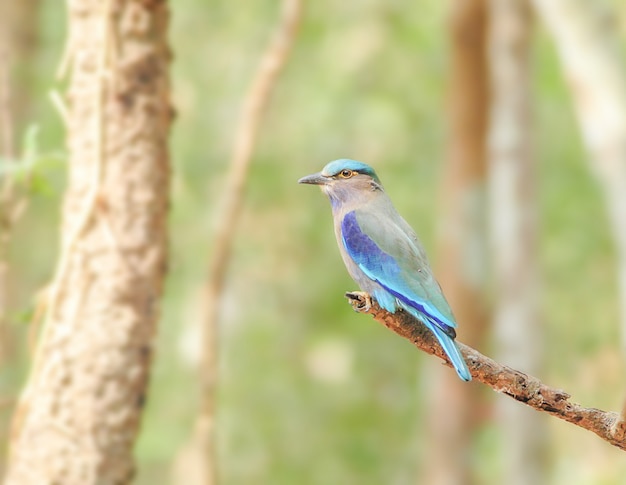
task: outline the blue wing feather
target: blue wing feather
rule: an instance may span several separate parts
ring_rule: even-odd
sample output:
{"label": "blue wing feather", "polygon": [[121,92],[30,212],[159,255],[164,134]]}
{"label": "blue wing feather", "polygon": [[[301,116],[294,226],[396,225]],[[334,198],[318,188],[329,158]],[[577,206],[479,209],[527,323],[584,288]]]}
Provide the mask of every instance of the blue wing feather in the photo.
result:
{"label": "blue wing feather", "polygon": [[396,258],[381,249],[371,237],[362,231],[357,218],[356,211],[352,211],[345,216],[342,222],[342,235],[344,246],[350,256],[364,273],[371,279],[377,282],[399,301],[418,311],[434,323],[442,326],[444,331],[448,331],[445,327],[455,328],[456,324],[453,318],[447,317],[431,303],[415,291],[416,284],[411,284],[411,280],[424,271],[422,268],[417,268],[415,274],[411,275],[401,268]]}
{"label": "blue wing feather", "polygon": [[374,291],[374,296],[381,306],[391,312],[395,312],[397,301],[401,307],[422,321],[435,335],[461,378],[467,381],[472,379],[462,355],[454,342],[456,322],[439,286],[426,262],[424,253],[419,246],[416,237],[408,225],[398,215],[399,221],[377,218],[368,214],[353,211],[346,214],[341,222],[342,242],[348,254],[366,276],[380,285],[381,289]]}

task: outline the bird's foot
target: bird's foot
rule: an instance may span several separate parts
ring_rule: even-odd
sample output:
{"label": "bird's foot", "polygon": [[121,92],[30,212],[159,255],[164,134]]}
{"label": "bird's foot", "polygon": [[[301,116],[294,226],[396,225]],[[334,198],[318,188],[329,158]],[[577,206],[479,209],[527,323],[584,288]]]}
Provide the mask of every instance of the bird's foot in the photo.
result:
{"label": "bird's foot", "polygon": [[372,303],[371,297],[368,293],[360,291],[356,291],[352,292],[346,292],[345,295],[348,299],[355,312],[367,312],[371,309]]}

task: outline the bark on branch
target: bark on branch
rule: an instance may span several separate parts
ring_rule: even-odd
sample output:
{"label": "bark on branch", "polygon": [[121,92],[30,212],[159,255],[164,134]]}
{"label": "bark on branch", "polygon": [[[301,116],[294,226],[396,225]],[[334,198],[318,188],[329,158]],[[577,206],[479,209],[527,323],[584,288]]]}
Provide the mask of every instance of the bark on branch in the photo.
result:
{"label": "bark on branch", "polygon": [[[619,426],[619,413],[584,407],[570,400],[570,395],[562,390],[545,385],[539,379],[499,363],[483,355],[469,346],[458,343],[460,349],[466,360],[474,380],[484,383],[496,391],[507,395],[535,409],[557,417],[594,433],[607,442],[626,451],[626,433],[623,426]],[[449,361],[431,333],[426,327],[407,313],[402,311],[392,314],[379,307],[375,300],[366,293],[360,292],[350,292],[345,294],[355,311],[372,315],[374,319],[402,337],[410,341],[417,347],[427,353],[435,355],[445,361],[446,365],[450,366]]]}

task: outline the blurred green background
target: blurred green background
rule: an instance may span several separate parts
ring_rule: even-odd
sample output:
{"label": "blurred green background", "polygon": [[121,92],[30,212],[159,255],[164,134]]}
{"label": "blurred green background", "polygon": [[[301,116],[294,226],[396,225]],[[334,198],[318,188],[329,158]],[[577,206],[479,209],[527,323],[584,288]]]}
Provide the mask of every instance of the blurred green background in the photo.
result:
{"label": "blurred green background", "polygon": [[[429,437],[424,433],[429,382],[423,368],[428,358],[369,318],[352,313],[342,294],[356,287],[343,268],[333,237],[329,205],[319,191],[296,185],[298,177],[318,170],[329,160],[349,156],[373,164],[399,210],[420,235],[436,268],[437,252],[434,242],[442,161],[446,152],[445,96],[448,77],[449,35],[446,22],[448,3],[435,0],[335,2],[321,0],[307,5],[302,28],[288,65],[281,76],[262,128],[251,172],[222,312],[218,430],[220,469],[224,484],[375,485],[420,483],[420,472],[429,459]],[[177,112],[172,139],[173,178],[170,223],[171,257],[148,404],[137,449],[139,485],[167,483],[173,459],[189,434],[197,404],[197,383],[194,367],[198,360],[200,289],[205,278],[217,206],[231,154],[234,132],[246,90],[277,21],[279,2],[266,0],[244,2],[180,0],[172,2],[173,97]],[[614,252],[600,188],[590,174],[554,46],[538,25],[534,45],[534,113],[540,218],[541,292],[545,367],[539,378],[570,393],[576,402],[604,409],[618,409],[626,395],[619,342]],[[65,163],[42,163],[30,207],[13,234],[12,249],[15,330],[24,343],[35,293],[50,280],[57,255],[60,205],[64,185]],[[57,2],[42,1],[39,16],[39,42],[30,83],[32,110],[27,124],[38,126],[37,150],[45,160],[65,151],[63,125],[48,98],[50,89],[65,90],[54,77],[66,34],[66,13]],[[550,418],[549,484],[625,484],[626,466],[622,452],[574,426]],[[471,450],[483,484],[502,484],[500,457],[509,435],[487,419]],[[17,350],[19,364],[2,372],[2,393],[15,396],[27,372],[26,350]],[[614,0],[610,7],[624,20],[624,5]]]}

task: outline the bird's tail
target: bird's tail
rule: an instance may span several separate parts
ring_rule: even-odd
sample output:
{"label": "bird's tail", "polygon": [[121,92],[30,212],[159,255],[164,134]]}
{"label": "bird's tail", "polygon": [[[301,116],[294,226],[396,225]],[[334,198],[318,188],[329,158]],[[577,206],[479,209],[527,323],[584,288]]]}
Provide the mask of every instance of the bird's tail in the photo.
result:
{"label": "bird's tail", "polygon": [[471,375],[464,359],[459,349],[453,339],[452,339],[437,326],[432,324],[428,326],[433,332],[445,352],[449,358],[455,370],[460,378],[465,381],[471,381]]}

